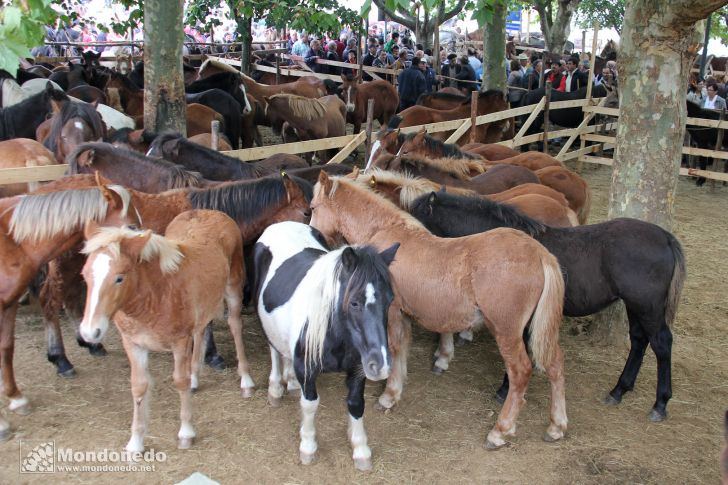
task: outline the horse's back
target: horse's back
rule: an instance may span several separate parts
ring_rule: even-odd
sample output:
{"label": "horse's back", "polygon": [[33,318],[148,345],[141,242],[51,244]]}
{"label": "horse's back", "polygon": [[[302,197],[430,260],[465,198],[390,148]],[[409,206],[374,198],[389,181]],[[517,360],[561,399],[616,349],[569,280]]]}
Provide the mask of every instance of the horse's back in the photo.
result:
{"label": "horse's back", "polygon": [[217,247],[228,260],[232,259],[234,253],[237,248],[242,246],[242,239],[240,231],[236,223],[227,215],[219,211],[200,209],[196,209],[183,212],[176,216],[170,223],[165,232],[165,236],[188,246],[194,246],[200,248],[206,253],[210,252]]}

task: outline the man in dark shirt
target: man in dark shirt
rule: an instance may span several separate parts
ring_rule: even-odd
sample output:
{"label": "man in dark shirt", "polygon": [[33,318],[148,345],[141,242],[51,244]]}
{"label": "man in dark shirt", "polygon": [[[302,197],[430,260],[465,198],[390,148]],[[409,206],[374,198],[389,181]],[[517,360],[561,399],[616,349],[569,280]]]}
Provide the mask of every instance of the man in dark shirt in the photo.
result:
{"label": "man in dark shirt", "polygon": [[418,97],[426,91],[426,83],[422,68],[420,65],[420,58],[414,57],[411,66],[401,72],[398,78],[398,87],[400,102],[400,111],[416,104]]}
{"label": "man in dark shirt", "polygon": [[[377,50],[377,45],[370,43],[368,47],[368,53],[363,57],[362,62],[364,66],[371,66],[376,58]],[[363,76],[364,81],[371,81],[372,77],[364,71]]]}

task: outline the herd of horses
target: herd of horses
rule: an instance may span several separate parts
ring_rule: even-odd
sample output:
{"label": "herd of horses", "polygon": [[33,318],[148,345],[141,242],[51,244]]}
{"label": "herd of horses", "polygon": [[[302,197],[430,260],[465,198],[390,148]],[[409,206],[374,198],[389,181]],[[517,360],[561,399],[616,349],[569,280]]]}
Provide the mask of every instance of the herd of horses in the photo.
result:
{"label": "herd of horses", "polygon": [[[627,309],[631,347],[623,370],[605,402],[616,405],[634,387],[648,344],[657,357],[657,388],[649,419],[663,421],[672,392],[671,331],[685,276],[685,259],[678,239],[656,225],[628,218],[588,225],[591,195],[587,182],[546,153],[517,151],[493,143],[503,137],[507,121],[477,127],[477,143],[450,144],[423,131],[404,134],[398,128],[467,117],[470,99],[454,94],[433,95],[396,115],[396,91],[376,81],[362,84],[346,77],[336,89],[311,77],[275,86],[261,84],[219,63],[205,62],[188,85],[188,100],[209,109],[210,119],[222,120],[231,148],[255,139],[255,125],[268,124],[289,140],[342,135],[347,121],[360,128],[367,99],[375,99],[375,115],[382,126],[363,170],[340,164],[314,166],[299,157],[283,154],[247,164],[176,133],[151,134],[140,127],[144,90],[131,77],[96,69],[91,62],[56,75],[56,85],[103,80],[102,98],[90,99],[93,89],[78,90],[79,103],[45,79],[30,79],[37,93],[25,92],[19,79],[3,79],[3,104],[7,93],[26,98],[2,109],[0,153],[15,153],[16,166],[68,163],[68,176],[47,184],[0,187],[0,369],[10,410],[24,415],[31,407],[15,382],[13,363],[15,315],[28,286],[37,288],[47,335],[47,357],[62,378],[76,375],[65,351],[60,324],[61,311],[78,325],[77,341],[95,355],[105,355],[103,340],[113,320],[130,362],[133,417],[127,451],[144,451],[149,395],[148,351],[172,352],[174,359],[173,382],[180,395],[179,448],[189,448],[194,440],[191,391],[198,387],[203,360],[216,368],[224,365],[208,326],[226,303],[228,324],[234,341],[242,397],[251,398],[255,389],[244,347],[242,305],[254,304],[272,352],[267,401],[278,406],[285,392],[299,394],[302,413],[299,448],[301,463],[312,463],[317,452],[315,417],[319,404],[315,380],[323,372],[345,372],[352,458],[357,469],[371,469],[372,457],[363,423],[365,379],[387,381],[377,405],[388,410],[403,398],[412,321],[440,335],[432,371],[439,375],[451,367],[456,333],[463,342],[484,326],[493,336],[505,364],[505,377],[495,396],[504,404],[485,440],[487,449],[501,448],[513,434],[534,367],[545,372],[551,386],[551,405],[544,440],[557,442],[567,433],[564,360],[558,339],[562,317],[591,315],[622,299]],[[507,108],[503,93],[487,91],[478,96],[479,115]],[[97,109],[114,98],[127,120],[117,127]],[[10,424],[0,418],[0,440],[11,437]],[[43,267],[45,279],[34,281]]]}

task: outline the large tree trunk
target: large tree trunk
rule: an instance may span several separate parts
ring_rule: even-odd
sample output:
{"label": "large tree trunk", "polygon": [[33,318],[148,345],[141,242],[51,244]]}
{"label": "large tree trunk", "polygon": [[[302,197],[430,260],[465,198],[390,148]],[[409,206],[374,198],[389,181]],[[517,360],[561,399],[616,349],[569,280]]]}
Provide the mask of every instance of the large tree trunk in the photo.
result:
{"label": "large tree trunk", "polygon": [[144,125],[147,130],[157,132],[172,130],[186,134],[186,107],[182,62],[183,34],[182,27],[183,0],[144,0],[145,38],[144,54],[145,76],[144,113]]}
{"label": "large tree trunk", "polygon": [[547,51],[560,54],[564,53],[564,46],[569,37],[571,20],[581,0],[558,0],[557,12],[555,18],[552,14],[552,4],[551,0],[534,0],[534,6],[539,15],[540,24],[546,46]]}
{"label": "large tree trunk", "polygon": [[492,21],[483,28],[484,34],[483,59],[483,71],[482,76],[481,91],[485,91],[489,89],[497,89],[506,92],[507,86],[507,82],[505,74],[505,46],[507,6],[505,1],[495,1],[493,7],[493,14]]}
{"label": "large tree trunk", "polygon": [[[620,49],[620,111],[609,203],[609,217],[631,217],[655,223],[668,230],[672,227],[673,206],[680,164],[686,117],[686,87],[692,61],[700,46],[702,22],[695,24],[725,2],[715,0],[698,3],[686,0],[667,2],[653,2],[649,0],[640,0],[627,3]],[[621,318],[613,307],[598,316],[593,325],[595,338],[610,343],[622,341],[626,335],[623,309]]]}

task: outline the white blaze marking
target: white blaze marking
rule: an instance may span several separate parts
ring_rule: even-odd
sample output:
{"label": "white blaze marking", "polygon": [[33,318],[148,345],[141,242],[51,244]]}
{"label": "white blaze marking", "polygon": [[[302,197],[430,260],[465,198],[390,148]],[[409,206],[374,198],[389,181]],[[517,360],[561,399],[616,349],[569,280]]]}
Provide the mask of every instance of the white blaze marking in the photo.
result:
{"label": "white blaze marking", "polygon": [[373,145],[369,160],[367,162],[366,166],[364,170],[366,172],[371,166],[375,156],[381,144],[379,140],[376,140]]}
{"label": "white blaze marking", "polygon": [[368,283],[366,287],[366,297],[365,304],[371,304],[376,303],[375,290],[372,284]]}
{"label": "white blaze marking", "polygon": [[74,127],[80,131],[84,130],[83,129],[83,125],[82,122],[78,121],[75,121],[74,123]]}
{"label": "white blaze marking", "polygon": [[241,92],[242,91],[245,102],[245,106],[243,111],[244,115],[250,113],[252,110],[251,106],[247,97],[247,95],[244,84],[242,82],[240,85]]}
{"label": "white blaze marking", "polygon": [[351,101],[351,86],[347,88],[347,101],[346,108],[348,112],[353,112],[355,108],[355,106]]}
{"label": "white blaze marking", "polygon": [[400,147],[400,148],[396,155],[398,158],[401,155],[402,149],[404,147]]}
{"label": "white blaze marking", "polygon": [[85,316],[81,324],[82,337],[85,332],[87,337],[91,335],[91,328],[85,328],[90,326],[99,301],[101,287],[110,270],[111,257],[106,254],[98,254],[94,260],[92,266],[92,278],[93,278],[88,312]]}

